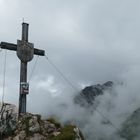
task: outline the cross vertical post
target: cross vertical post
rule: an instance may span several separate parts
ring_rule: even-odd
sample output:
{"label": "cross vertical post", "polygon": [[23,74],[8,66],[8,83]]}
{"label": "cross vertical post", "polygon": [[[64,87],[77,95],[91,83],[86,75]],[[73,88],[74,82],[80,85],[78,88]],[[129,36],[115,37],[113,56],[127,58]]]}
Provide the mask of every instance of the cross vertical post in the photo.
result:
{"label": "cross vertical post", "polygon": [[21,64],[20,69],[20,87],[19,102],[19,114],[22,113],[26,113],[26,94],[23,94],[22,91],[22,83],[25,82],[26,84],[27,80],[27,63],[21,61],[21,62],[20,66]]}
{"label": "cross vertical post", "polygon": [[[26,113],[26,94],[23,94],[22,91],[22,87],[21,86],[23,85],[21,85],[24,81],[26,84],[27,80],[27,62],[23,62],[21,59],[20,66],[20,86],[19,101],[19,114],[22,113]],[[28,42],[28,24],[24,23],[22,23],[22,41]],[[25,45],[24,47],[26,47]]]}

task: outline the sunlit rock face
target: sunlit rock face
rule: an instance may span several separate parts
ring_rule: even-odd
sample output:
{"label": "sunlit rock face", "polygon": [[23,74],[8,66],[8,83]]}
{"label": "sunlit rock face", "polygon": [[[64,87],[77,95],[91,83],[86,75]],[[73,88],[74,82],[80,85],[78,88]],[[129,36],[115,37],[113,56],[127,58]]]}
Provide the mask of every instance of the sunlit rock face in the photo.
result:
{"label": "sunlit rock face", "polygon": [[47,119],[43,119],[42,120],[41,115],[28,113],[24,114],[21,114],[19,118],[18,115],[18,111],[16,107],[16,106],[9,104],[4,104],[2,105],[1,106],[1,110],[0,129],[1,137],[0,135],[0,140],[84,140],[83,136],[79,128],[74,125],[62,125],[58,122],[52,118]]}
{"label": "sunlit rock face", "polygon": [[3,135],[7,135],[12,134],[12,132],[16,129],[16,125],[18,120],[18,113],[17,115],[18,110],[16,106],[11,104],[5,103],[4,104],[0,104],[0,131]]}
{"label": "sunlit rock face", "polygon": [[82,106],[86,106],[93,105],[94,103],[95,98],[100,95],[103,95],[104,93],[104,91],[109,90],[111,90],[113,86],[114,85],[112,81],[109,81],[103,84],[99,84],[86,87],[80,92],[81,93],[77,95],[74,100],[76,103],[81,105]]}

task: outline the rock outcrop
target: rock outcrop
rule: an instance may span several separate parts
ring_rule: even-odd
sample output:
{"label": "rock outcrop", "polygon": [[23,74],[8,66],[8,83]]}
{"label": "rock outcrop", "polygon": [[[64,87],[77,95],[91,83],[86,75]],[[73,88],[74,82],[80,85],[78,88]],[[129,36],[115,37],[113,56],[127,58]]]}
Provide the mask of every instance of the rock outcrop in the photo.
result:
{"label": "rock outcrop", "polygon": [[81,132],[78,127],[77,127],[73,125],[62,125],[56,121],[52,118],[46,119],[42,119],[40,115],[30,114],[31,113],[23,114],[19,117],[18,118],[17,111],[17,110],[15,106],[8,104],[4,104],[1,109],[0,129],[1,135],[0,139],[3,140],[84,140],[84,139]]}
{"label": "rock outcrop", "polygon": [[3,103],[5,104],[0,104],[0,132],[4,135],[8,135],[12,134],[12,133],[16,128],[17,121],[18,119],[18,115],[17,113],[18,111],[15,105],[10,105],[12,104]]}
{"label": "rock outcrop", "polygon": [[104,91],[109,90],[111,90],[113,86],[113,82],[111,81],[109,81],[105,83],[101,85],[101,84],[94,85],[86,87],[80,92],[80,94],[75,97],[74,101],[78,104],[82,105],[80,106],[84,106],[91,105],[89,106],[93,105],[95,98],[100,95],[103,95]]}

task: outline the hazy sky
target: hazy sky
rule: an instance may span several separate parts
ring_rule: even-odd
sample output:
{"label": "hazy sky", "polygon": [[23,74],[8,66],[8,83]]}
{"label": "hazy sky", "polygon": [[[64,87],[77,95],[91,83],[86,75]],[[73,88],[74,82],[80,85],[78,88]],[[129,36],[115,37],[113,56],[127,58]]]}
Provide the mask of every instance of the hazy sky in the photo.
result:
{"label": "hazy sky", "polygon": [[[87,85],[99,83],[102,83],[109,80],[116,81],[120,81],[126,71],[127,73],[131,68],[136,67],[140,64],[140,13],[140,0],[64,0],[21,0],[0,0],[0,40],[10,42],[16,43],[17,39],[21,39],[21,25],[23,18],[25,22],[29,23],[29,41],[34,43],[35,47],[45,49],[48,56],[61,70],[72,83],[78,87],[80,85]],[[31,82],[30,85],[30,97],[34,96],[35,87],[40,87],[39,92],[46,91],[52,93],[55,97],[63,88],[67,89],[71,88],[46,61],[43,57],[40,57]],[[19,61],[16,56],[16,53],[8,51],[7,54],[6,87],[6,91],[5,100],[13,102],[17,102],[19,85]],[[0,55],[0,84],[2,88],[3,72],[4,50]],[[29,67],[29,76],[35,61],[31,61]]]}
{"label": "hazy sky", "polygon": [[[0,0],[0,41],[15,43],[21,38],[21,25],[22,21],[29,23],[29,41],[33,43],[36,48],[45,49],[46,54],[69,80],[79,89],[87,85],[103,83],[109,80],[122,82],[126,83],[122,87],[118,87],[113,94],[105,94],[99,98],[100,101],[99,110],[118,127],[122,125],[120,124],[135,110],[140,106],[140,98],[139,94],[140,88],[140,36],[140,0]],[[72,102],[71,97],[75,92],[57,72],[47,62],[44,57],[40,57],[30,83],[30,93],[28,96],[27,110],[31,112],[44,113],[44,114],[55,113],[63,120],[70,120],[74,119],[83,121],[84,120],[89,121],[82,129],[85,135],[86,134],[90,133],[90,138],[88,140],[96,139],[95,133],[97,132],[97,138],[107,135],[111,136],[112,131],[116,131],[111,127],[107,127],[101,124],[103,118],[97,113],[88,116],[86,111],[83,111],[83,108],[76,107]],[[19,92],[19,72],[20,64],[15,52],[7,51],[6,77],[5,92],[5,96],[4,100],[11,103],[18,104]],[[3,82],[4,56],[5,52],[4,49],[0,55],[0,97],[1,99],[3,89],[2,88]],[[31,72],[36,59],[36,58],[35,56],[33,61],[28,64],[28,76]],[[67,104],[67,108],[63,108],[62,103]],[[108,106],[111,107],[108,111]]]}

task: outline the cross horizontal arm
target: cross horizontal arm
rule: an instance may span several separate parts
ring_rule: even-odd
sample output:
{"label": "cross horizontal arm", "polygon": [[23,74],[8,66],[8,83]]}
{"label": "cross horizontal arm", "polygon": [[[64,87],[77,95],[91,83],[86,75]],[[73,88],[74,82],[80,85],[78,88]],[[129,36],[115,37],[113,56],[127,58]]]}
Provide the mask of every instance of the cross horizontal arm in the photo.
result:
{"label": "cross horizontal arm", "polygon": [[45,51],[43,50],[38,49],[34,48],[34,54],[36,55],[45,56]]}
{"label": "cross horizontal arm", "polygon": [[[17,51],[17,45],[15,44],[5,42],[1,42],[0,47],[0,48],[5,49],[16,51]],[[34,48],[34,54],[37,55],[44,56],[45,55],[45,51],[43,50],[38,49]]]}
{"label": "cross horizontal arm", "polygon": [[5,49],[16,51],[17,49],[17,45],[15,44],[5,42],[1,42],[0,47],[0,48]]}

